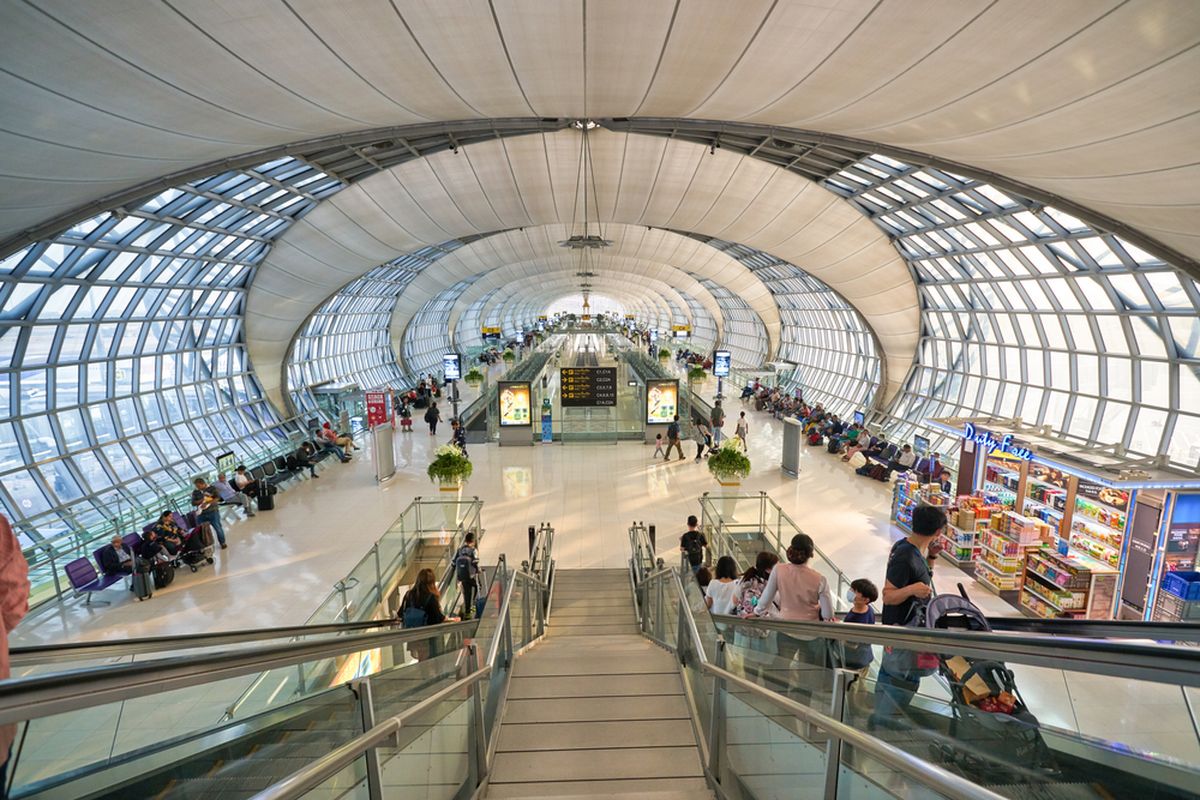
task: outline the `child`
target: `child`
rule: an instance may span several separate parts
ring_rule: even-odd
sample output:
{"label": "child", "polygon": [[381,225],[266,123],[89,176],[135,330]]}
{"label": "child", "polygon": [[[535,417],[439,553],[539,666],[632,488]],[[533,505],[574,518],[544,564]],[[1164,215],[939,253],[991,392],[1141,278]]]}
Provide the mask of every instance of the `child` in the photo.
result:
{"label": "child", "polygon": [[399,413],[402,433],[412,433],[412,415],[407,398],[401,404]]}
{"label": "child", "polygon": [[663,445],[663,439],[662,434],[656,434],[656,447],[653,456],[656,460],[660,455],[665,456]]}
{"label": "child", "polygon": [[[876,620],[874,611],[869,605],[878,598],[878,588],[870,581],[862,578],[852,581],[846,595],[848,601],[852,602],[852,610],[845,615],[844,622],[874,625]],[[844,647],[845,665],[848,670],[862,670],[869,666],[873,659],[872,647],[868,644],[847,642]]]}
{"label": "child", "polygon": [[744,410],[740,414],[735,429],[735,437],[741,442],[741,446],[744,452],[748,452],[747,438],[748,430],[748,424]]}

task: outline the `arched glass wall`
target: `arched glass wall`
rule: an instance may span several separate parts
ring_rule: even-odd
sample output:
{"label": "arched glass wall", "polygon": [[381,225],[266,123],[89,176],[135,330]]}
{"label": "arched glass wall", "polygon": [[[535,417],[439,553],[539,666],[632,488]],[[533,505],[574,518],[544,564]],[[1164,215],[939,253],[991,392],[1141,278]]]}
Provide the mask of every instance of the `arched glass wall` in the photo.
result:
{"label": "arched glass wall", "polygon": [[[443,291],[425,304],[413,318],[404,334],[404,357],[403,362],[406,374],[413,382],[421,375],[429,373],[441,374],[442,355],[451,350],[448,326],[451,309],[460,295],[471,285],[471,281],[461,281]],[[485,321],[484,325],[499,324]]]}
{"label": "arched glass wall", "polygon": [[[700,352],[705,352],[716,349],[717,337],[717,329],[715,320],[710,311],[694,297],[685,292],[678,292],[687,303],[692,325],[691,338],[687,348]],[[688,319],[679,319],[678,322],[682,324],[687,323]]]}
{"label": "arched glass wall", "polygon": [[912,265],[922,301],[923,329],[916,365],[891,411],[898,436],[907,438],[932,416],[994,415],[1046,426],[1089,446],[1116,446],[1137,455],[1166,454],[1172,463],[1195,470],[1200,461],[1200,293],[1197,283],[1166,262],[1059,210],[943,170],[916,167],[874,154],[833,175],[824,184],[849,198],[885,230]]}
{"label": "arched glass wall", "polygon": [[17,526],[23,545],[80,531],[163,494],[177,495],[196,473],[213,470],[213,455],[230,449],[244,456],[288,437],[249,369],[241,333],[244,293],[272,241],[321,199],[343,188],[344,184],[301,161],[284,157],[251,169],[230,171],[166,191],[137,204],[93,217],[54,237],[17,251],[0,262],[0,377],[0,505]]}
{"label": "arched glass wall", "polygon": [[721,310],[723,331],[719,346],[730,351],[734,367],[757,368],[764,363],[769,345],[765,327],[756,312],[739,297],[721,285],[707,279],[701,279],[700,283],[711,293]]}

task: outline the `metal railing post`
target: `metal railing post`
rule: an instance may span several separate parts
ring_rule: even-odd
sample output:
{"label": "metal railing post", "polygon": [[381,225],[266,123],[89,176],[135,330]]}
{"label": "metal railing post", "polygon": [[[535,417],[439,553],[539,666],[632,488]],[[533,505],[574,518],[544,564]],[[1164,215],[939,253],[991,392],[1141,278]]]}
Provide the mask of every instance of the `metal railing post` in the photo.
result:
{"label": "metal railing post", "polygon": [[[824,792],[824,800],[837,800],[838,794],[838,784],[844,744],[841,738],[831,735],[829,739],[826,757],[826,766]],[[845,703],[847,690],[851,679],[855,677],[852,673],[840,669],[834,671],[834,681],[830,717],[839,722],[844,722]]]}
{"label": "metal railing post", "polygon": [[[719,783],[721,763],[720,756],[720,749],[723,738],[724,708],[723,696],[724,690],[724,679],[719,675],[713,675],[713,689],[710,710],[710,724],[708,734],[708,748],[709,762],[707,768],[710,775],[715,782]],[[725,643],[722,637],[718,637],[716,643],[715,658],[714,665],[723,671],[725,667]]]}
{"label": "metal railing post", "polygon": [[680,598],[678,609],[676,652],[681,665],[686,666],[686,661],[684,655],[684,647],[686,635],[686,619],[687,609],[683,598]]}
{"label": "metal railing post", "polygon": [[[475,787],[481,785],[486,778],[488,773],[487,760],[487,734],[483,709],[481,682],[476,680],[471,686],[471,712],[473,733],[470,744],[474,758],[473,763],[476,776]],[[469,643],[468,648],[468,674],[474,674],[479,668],[479,657],[475,643]]]}
{"label": "metal railing post", "polygon": [[377,603],[382,603],[383,599],[382,590],[383,589],[382,574],[379,551],[379,545],[377,540],[372,549],[374,555],[376,578],[376,599]]}
{"label": "metal railing post", "polygon": [[664,644],[666,644],[664,633],[665,628],[664,621],[665,612],[664,609],[664,582],[660,579],[657,583],[656,612],[655,617],[655,638]]}
{"label": "metal railing post", "polygon": [[545,634],[545,630],[546,616],[545,618],[546,607],[543,593],[540,587],[535,596],[536,601],[535,604],[537,612],[537,627],[536,632],[539,637]]}
{"label": "metal railing post", "polygon": [[[362,678],[354,687],[357,695],[363,734],[372,730],[376,724],[373,702],[372,687],[370,677]],[[366,775],[369,800],[383,800],[381,768],[377,749],[373,747],[365,751]]]}

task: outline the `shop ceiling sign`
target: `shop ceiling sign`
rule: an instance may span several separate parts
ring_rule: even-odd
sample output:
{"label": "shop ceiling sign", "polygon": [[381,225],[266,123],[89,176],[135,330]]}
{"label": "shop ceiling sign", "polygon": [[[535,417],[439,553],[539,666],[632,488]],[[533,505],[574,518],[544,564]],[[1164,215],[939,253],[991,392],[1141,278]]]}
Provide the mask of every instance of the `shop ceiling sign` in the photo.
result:
{"label": "shop ceiling sign", "polygon": [[1014,444],[1012,435],[1007,434],[1000,440],[995,439],[990,432],[977,432],[973,423],[964,423],[963,438],[974,442],[984,448],[987,452],[1005,454],[1024,460],[1031,460],[1034,456],[1031,450]]}

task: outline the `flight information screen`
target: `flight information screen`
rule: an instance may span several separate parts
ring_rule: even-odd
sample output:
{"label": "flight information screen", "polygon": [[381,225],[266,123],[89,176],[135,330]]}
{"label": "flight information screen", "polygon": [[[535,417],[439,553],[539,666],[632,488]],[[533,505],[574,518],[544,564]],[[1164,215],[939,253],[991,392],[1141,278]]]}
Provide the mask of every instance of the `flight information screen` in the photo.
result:
{"label": "flight information screen", "polygon": [[617,395],[617,369],[612,367],[562,367],[560,373],[561,403],[563,407],[602,406],[615,406]]}

